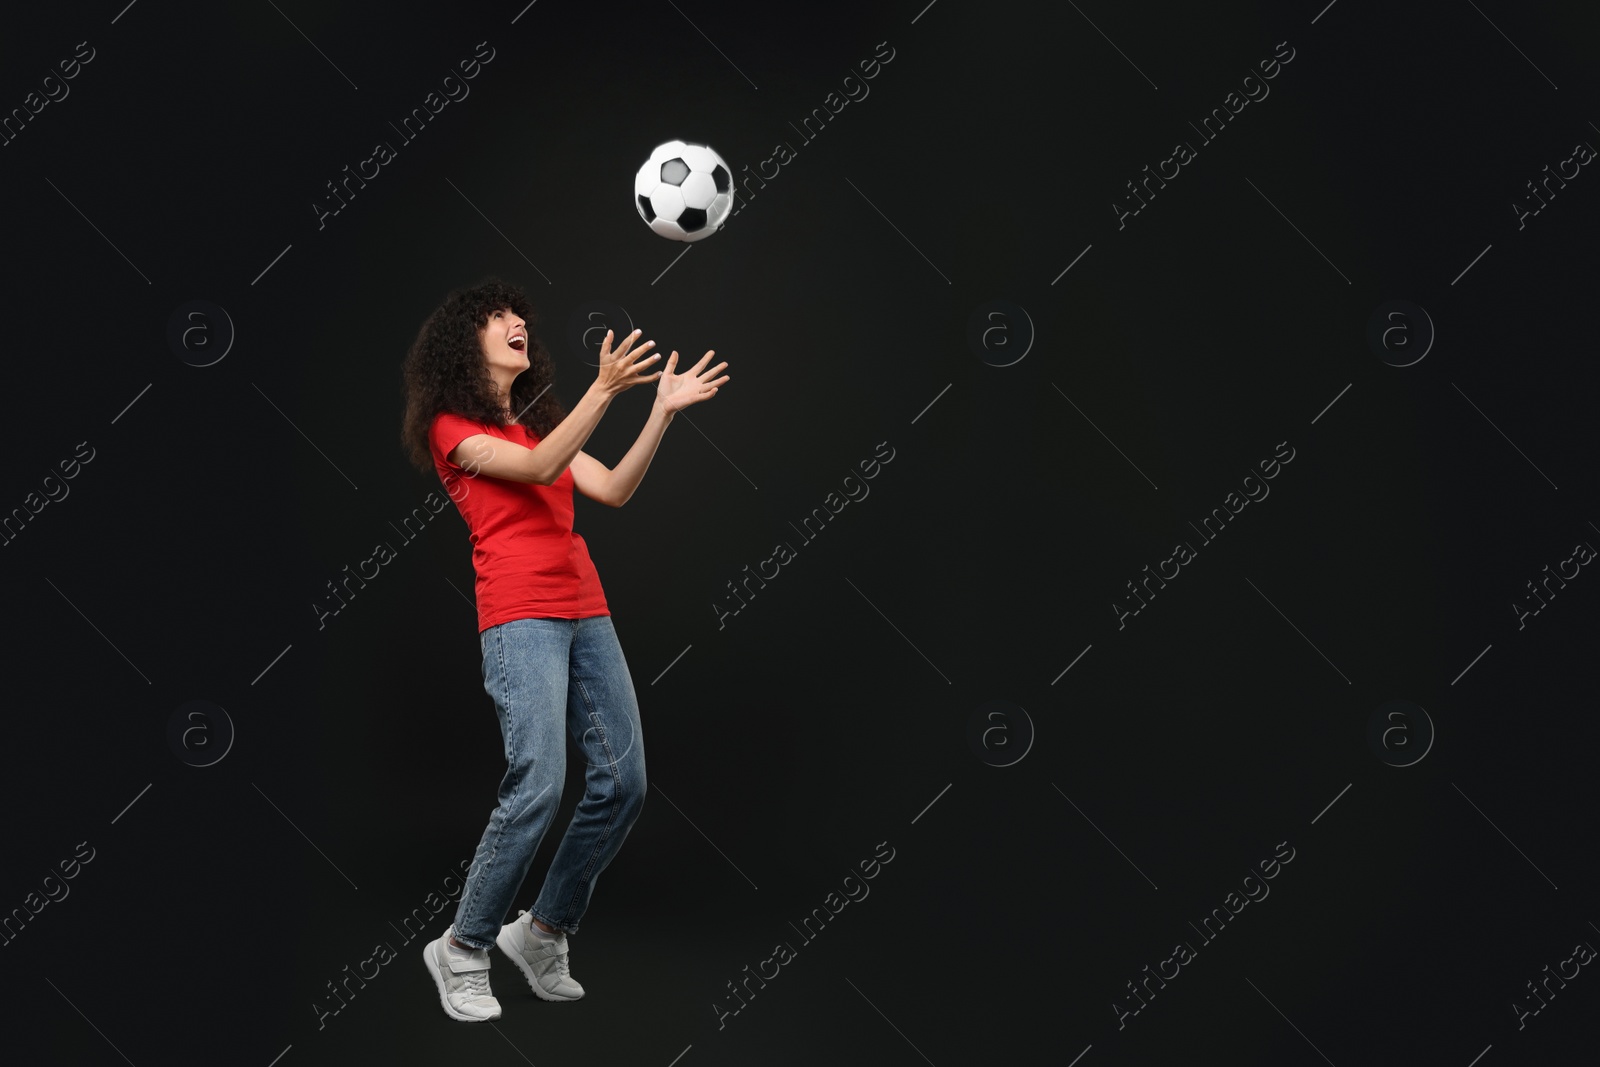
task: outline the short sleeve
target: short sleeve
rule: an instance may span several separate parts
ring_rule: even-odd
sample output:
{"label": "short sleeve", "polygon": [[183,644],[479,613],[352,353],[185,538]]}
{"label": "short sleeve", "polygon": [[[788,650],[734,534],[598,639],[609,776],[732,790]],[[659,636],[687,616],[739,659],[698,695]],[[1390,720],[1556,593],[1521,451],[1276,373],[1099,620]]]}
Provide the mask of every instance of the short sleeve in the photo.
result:
{"label": "short sleeve", "polygon": [[459,470],[463,468],[449,460],[450,453],[464,440],[468,437],[486,432],[482,424],[448,412],[443,412],[435,416],[430,428],[430,442],[437,458],[447,467]]}

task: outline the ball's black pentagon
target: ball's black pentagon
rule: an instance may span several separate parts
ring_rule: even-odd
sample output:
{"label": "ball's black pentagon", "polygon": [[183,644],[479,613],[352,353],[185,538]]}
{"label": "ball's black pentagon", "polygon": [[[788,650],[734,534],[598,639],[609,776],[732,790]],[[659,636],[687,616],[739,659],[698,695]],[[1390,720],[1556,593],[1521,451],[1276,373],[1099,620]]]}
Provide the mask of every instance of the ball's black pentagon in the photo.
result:
{"label": "ball's black pentagon", "polygon": [[703,228],[707,221],[707,212],[703,209],[686,207],[676,220],[680,227],[687,232],[694,232]]}
{"label": "ball's black pentagon", "polygon": [[661,182],[675,186],[681,185],[690,172],[688,165],[680,158],[675,158],[665,162],[661,166]]}
{"label": "ball's black pentagon", "polygon": [[726,192],[731,188],[731,177],[728,172],[722,165],[718,164],[714,168],[712,172],[712,176],[717,193]]}
{"label": "ball's black pentagon", "polygon": [[650,198],[643,195],[638,195],[637,198],[641,213],[647,223],[655,221],[656,216]]}

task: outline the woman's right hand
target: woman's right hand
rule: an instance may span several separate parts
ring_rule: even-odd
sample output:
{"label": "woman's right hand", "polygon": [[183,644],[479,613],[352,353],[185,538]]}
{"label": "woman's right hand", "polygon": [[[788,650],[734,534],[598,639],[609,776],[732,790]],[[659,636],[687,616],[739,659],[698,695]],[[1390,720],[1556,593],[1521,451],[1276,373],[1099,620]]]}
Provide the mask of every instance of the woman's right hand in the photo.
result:
{"label": "woman's right hand", "polygon": [[640,373],[641,369],[659,359],[659,353],[644,354],[654,344],[653,340],[644,342],[635,352],[630,350],[642,331],[636,328],[613,354],[610,349],[613,333],[608,330],[600,351],[598,376],[595,385],[608,397],[614,397],[634,386],[655,381],[663,373],[659,370],[646,374]]}

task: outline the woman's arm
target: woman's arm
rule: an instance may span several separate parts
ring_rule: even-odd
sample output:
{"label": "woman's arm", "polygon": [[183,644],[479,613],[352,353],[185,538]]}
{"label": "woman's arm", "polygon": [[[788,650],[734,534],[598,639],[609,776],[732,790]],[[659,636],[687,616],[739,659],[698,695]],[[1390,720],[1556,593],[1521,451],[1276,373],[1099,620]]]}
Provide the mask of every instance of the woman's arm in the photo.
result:
{"label": "woman's arm", "polygon": [[636,441],[616,467],[611,469],[581,451],[575,456],[571,466],[576,488],[586,496],[612,507],[620,507],[629,500],[642,480],[656,451],[666,427],[672,420],[673,414],[658,400],[653,404],[649,417]]}
{"label": "woman's arm", "polygon": [[482,474],[510,481],[547,485],[552,484],[569,465],[592,433],[609,405],[611,396],[592,386],[572,411],[532,449],[486,434],[474,434],[462,440],[450,454],[450,461],[468,470],[471,476]]}
{"label": "woman's arm", "polygon": [[485,434],[471,435],[456,445],[448,459],[472,472],[512,481],[550,485],[568,468],[598,424],[612,398],[635,385],[659,379],[664,372],[660,370],[650,374],[638,373],[641,366],[657,359],[660,354],[642,355],[655,342],[649,341],[629,353],[642,330],[634,330],[614,353],[611,349],[612,331],[608,331],[600,351],[600,372],[575,408],[532,449]]}
{"label": "woman's arm", "polygon": [[681,373],[673,373],[679,353],[672,352],[664,369],[653,376],[658,379],[657,394],[648,419],[637,440],[615,469],[608,469],[597,460],[580,451],[576,453],[571,464],[576,487],[587,496],[614,507],[619,507],[630,499],[646,472],[666,427],[677,411],[715,396],[719,388],[730,380],[730,376],[711,379],[727,367],[726,361],[711,369],[706,369],[714,350],[709,350],[694,367]]}

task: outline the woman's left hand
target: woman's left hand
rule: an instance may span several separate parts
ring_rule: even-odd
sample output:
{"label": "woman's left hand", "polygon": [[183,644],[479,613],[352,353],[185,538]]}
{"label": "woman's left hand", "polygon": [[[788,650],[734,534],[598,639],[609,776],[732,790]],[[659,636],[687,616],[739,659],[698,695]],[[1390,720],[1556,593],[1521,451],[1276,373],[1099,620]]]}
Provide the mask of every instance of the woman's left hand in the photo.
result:
{"label": "woman's left hand", "polygon": [[679,374],[674,374],[678,353],[673,351],[658,379],[657,404],[670,414],[715,396],[720,386],[732,379],[727,375],[712,379],[729,365],[725,361],[709,369],[705,369],[715,350],[708,350],[695,366]]}

